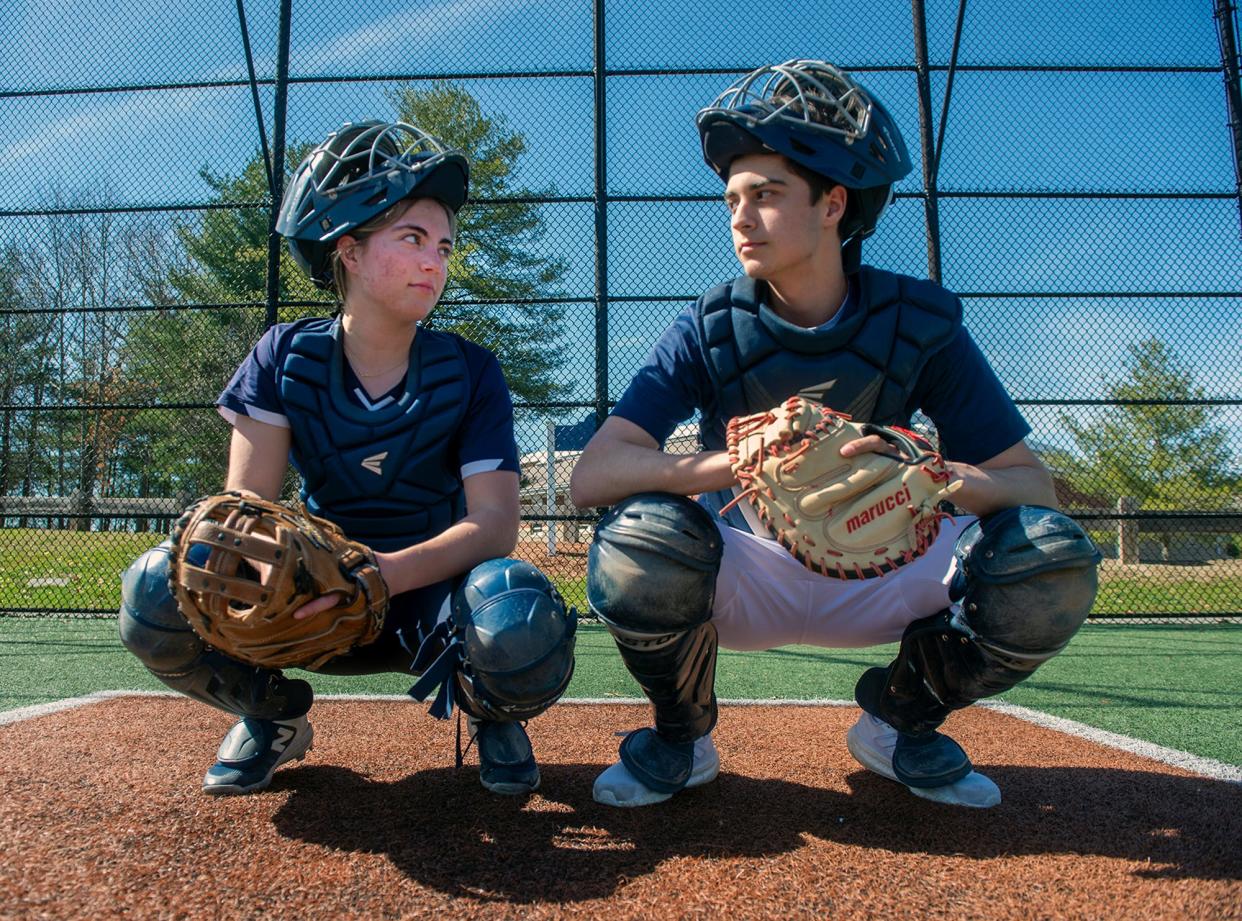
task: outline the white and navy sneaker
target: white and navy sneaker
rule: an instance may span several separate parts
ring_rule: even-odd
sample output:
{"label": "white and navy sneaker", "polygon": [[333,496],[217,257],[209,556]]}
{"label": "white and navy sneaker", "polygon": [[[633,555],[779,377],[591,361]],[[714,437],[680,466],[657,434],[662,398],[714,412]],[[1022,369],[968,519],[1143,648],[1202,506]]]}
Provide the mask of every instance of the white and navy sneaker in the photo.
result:
{"label": "white and navy sneaker", "polygon": [[478,751],[480,766],[480,779],[483,786],[494,794],[515,796],[528,795],[538,789],[541,778],[529,738],[521,722],[484,720],[468,717],[469,734]]}
{"label": "white and navy sneaker", "polygon": [[232,795],[253,793],[265,789],[270,783],[275,769],[286,762],[302,759],[312,746],[313,730],[306,715],[285,720],[241,719],[224,737],[217,753],[217,761],[203,777],[202,792],[212,795]]}
{"label": "white and navy sneaker", "polygon": [[[593,787],[593,798],[597,802],[605,805],[624,808],[639,807],[659,803],[670,799],[675,793],[653,790],[636,777],[622,761],[618,761],[598,776]],[[692,763],[689,776],[683,789],[691,788],[707,784],[717,777],[720,765],[718,753],[710,734],[701,737],[693,743]]]}
{"label": "white and navy sneaker", "polygon": [[[867,769],[897,783],[901,783],[893,767],[893,756],[899,740],[898,731],[887,723],[864,711],[846,736],[847,747],[852,756]],[[904,784],[911,793],[930,801],[973,808],[988,808],[998,805],[1001,800],[1000,790],[991,779],[970,768],[968,773],[953,782],[937,786],[912,786]]]}

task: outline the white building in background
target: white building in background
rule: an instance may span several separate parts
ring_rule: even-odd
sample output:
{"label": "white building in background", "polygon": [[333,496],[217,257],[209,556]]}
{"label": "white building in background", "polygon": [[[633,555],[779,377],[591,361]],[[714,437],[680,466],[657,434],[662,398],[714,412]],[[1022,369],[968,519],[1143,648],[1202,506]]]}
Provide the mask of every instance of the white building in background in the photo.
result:
{"label": "white building in background", "polygon": [[[540,520],[543,516],[591,515],[591,511],[580,511],[570,502],[569,485],[573,468],[582,450],[544,450],[523,454],[520,459],[521,468],[520,495],[522,520],[519,531],[519,541],[547,540],[549,553],[559,546],[581,544],[590,541],[594,521]],[[665,451],[674,454],[694,454],[699,450],[698,422],[688,422],[678,427],[666,442]],[[548,443],[553,442],[552,427],[549,426]]]}

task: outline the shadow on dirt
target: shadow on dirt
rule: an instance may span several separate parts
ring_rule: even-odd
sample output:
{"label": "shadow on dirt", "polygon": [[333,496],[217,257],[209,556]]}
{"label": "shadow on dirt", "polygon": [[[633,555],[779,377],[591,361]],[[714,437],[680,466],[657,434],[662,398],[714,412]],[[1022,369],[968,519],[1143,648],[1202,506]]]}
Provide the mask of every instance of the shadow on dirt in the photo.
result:
{"label": "shadow on dirt", "polygon": [[570,902],[610,896],[623,882],[648,873],[669,857],[730,858],[781,854],[804,847],[804,834],[846,845],[915,854],[958,855],[979,859],[1028,854],[1074,854],[1120,858],[1145,864],[1144,878],[1242,880],[1242,785],[1209,779],[1130,771],[989,766],[988,772],[1006,793],[998,808],[978,812],[918,800],[895,784],[860,770],[845,777],[851,793],[728,774],[659,806],[623,811],[597,805],[590,796],[598,765],[544,765],[542,790],[532,800],[503,798],[486,793],[471,770],[438,769],[420,772],[394,783],[375,782],[344,767],[309,766],[280,771],[272,784],[291,793],[272,820],[281,835],[347,852],[383,853],[410,879],[448,894],[516,903]]}

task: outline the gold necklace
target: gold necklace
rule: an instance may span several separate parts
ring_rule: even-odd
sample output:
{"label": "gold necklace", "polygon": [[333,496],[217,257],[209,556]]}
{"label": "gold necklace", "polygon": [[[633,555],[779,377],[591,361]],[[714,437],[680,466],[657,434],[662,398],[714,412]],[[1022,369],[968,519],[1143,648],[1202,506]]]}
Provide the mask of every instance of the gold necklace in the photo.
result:
{"label": "gold necklace", "polygon": [[372,379],[384,376],[390,374],[408,363],[408,355],[404,357],[396,364],[383,371],[368,373],[362,372],[357,368],[358,363],[356,359],[352,357],[347,349],[343,349],[346,357],[350,362],[351,368],[356,376],[362,379]]}

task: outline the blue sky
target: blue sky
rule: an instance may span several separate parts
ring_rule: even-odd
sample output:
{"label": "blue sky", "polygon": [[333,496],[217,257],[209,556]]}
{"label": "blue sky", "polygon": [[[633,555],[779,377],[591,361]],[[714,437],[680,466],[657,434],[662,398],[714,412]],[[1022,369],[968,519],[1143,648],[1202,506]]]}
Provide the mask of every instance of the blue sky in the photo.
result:
{"label": "blue sky", "polygon": [[[948,191],[1229,192],[1235,187],[1219,73],[1053,73],[959,73],[955,86],[939,185]],[[945,200],[941,210],[945,283],[962,291],[1242,291],[1242,247],[1237,202],[1091,200]],[[36,208],[52,190],[106,189],[119,203],[141,205],[205,200],[199,168],[226,174],[240,168],[258,147],[249,89],[241,87],[0,99],[0,209]],[[884,70],[911,60],[912,34],[907,0],[793,2],[716,0],[654,0],[643,4],[614,2],[608,6],[608,65],[614,69],[744,68],[796,56],[820,56],[852,67],[895,115],[912,150],[919,140],[914,77]],[[587,0],[379,0],[294,0],[292,71],[295,76],[591,69],[591,7]],[[1100,397],[1100,376],[1116,377],[1127,344],[1152,334],[1169,341],[1213,396],[1242,395],[1242,313],[1237,296],[1221,299],[968,299],[968,321],[1016,397]],[[178,1],[121,8],[103,0],[17,0],[0,11],[9,49],[0,71],[3,90],[241,79],[246,74],[234,4]],[[1167,0],[1114,4],[970,0],[960,62],[969,65],[1133,65],[1211,67],[1219,65],[1211,0]],[[717,195],[718,182],[699,159],[692,115],[730,82],[727,76],[611,76],[608,86],[608,188],[617,195]],[[715,203],[614,203],[610,208],[610,286],[615,296],[692,295],[735,273],[722,206]],[[503,116],[528,140],[520,180],[565,195],[590,195],[592,184],[592,85],[588,77],[466,81],[488,112]],[[345,118],[387,115],[384,81],[291,87],[289,139],[316,140]],[[546,250],[568,260],[565,294],[591,296],[593,273],[590,204],[548,206]],[[609,346],[613,397],[678,304],[615,305]],[[921,204],[903,199],[892,208],[865,252],[869,261],[912,274],[926,274]],[[566,370],[590,397],[591,305],[570,306],[568,353],[581,357]],[[246,4],[259,71],[270,75],[276,36],[276,2]],[[932,61],[947,61],[957,3],[928,0]],[[1038,437],[1062,439],[1055,412],[1032,411]],[[31,233],[32,221],[0,218],[0,238]],[[944,78],[936,74],[932,88],[937,114]],[[1242,430],[1236,407],[1221,417]],[[920,188],[917,169],[900,190]]]}

